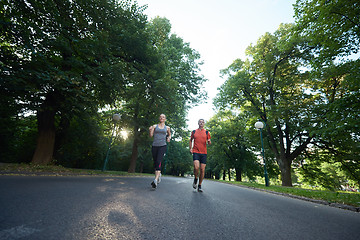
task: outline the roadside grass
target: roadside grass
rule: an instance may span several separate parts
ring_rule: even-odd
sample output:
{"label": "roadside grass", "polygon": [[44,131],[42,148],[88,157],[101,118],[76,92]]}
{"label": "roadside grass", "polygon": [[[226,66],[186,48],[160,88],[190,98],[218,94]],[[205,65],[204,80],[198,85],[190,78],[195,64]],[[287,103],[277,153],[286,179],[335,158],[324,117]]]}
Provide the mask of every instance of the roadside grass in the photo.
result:
{"label": "roadside grass", "polygon": [[360,207],[360,193],[358,192],[331,191],[327,190],[317,190],[305,189],[298,187],[286,187],[275,185],[271,185],[267,187],[263,184],[245,182],[227,181],[219,180],[219,182],[225,182],[231,184],[240,185],[252,188],[263,189],[276,192],[294,195],[313,199],[326,201],[329,203],[334,203],[350,205],[356,207]]}
{"label": "roadside grass", "polygon": [[153,176],[153,174],[141,173],[130,173],[123,171],[107,171],[88,169],[84,169],[66,168],[61,166],[49,165],[23,164],[25,163],[18,164],[8,163],[0,163],[0,175],[3,174],[41,174],[64,175],[98,175],[121,176]]}
{"label": "roadside grass", "polygon": [[[356,192],[333,191],[304,189],[299,187],[285,187],[274,185],[267,187],[263,184],[252,183],[248,182],[241,182],[231,181],[215,180],[217,181],[232,184],[245,186],[251,188],[268,190],[281,193],[294,195],[313,199],[326,201],[329,203],[334,203],[350,205],[356,207],[360,207],[360,193]],[[7,163],[0,163],[0,174],[10,174],[20,175],[25,174],[60,175],[72,175],[103,176],[153,176],[153,174],[141,173],[130,173],[122,171],[107,171],[84,169],[80,169],[66,168],[61,166],[49,165],[20,164]]]}

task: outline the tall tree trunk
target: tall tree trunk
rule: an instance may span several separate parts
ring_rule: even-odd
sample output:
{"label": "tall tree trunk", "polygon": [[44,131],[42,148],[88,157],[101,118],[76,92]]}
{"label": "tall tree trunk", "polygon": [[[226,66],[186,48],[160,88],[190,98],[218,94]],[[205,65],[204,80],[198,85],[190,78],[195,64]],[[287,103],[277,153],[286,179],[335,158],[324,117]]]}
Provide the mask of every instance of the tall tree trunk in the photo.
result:
{"label": "tall tree trunk", "polygon": [[231,180],[231,171],[232,170],[228,169],[228,176],[230,182]]}
{"label": "tall tree trunk", "polygon": [[280,170],[281,172],[281,176],[282,186],[285,186],[292,187],[291,170],[291,163],[292,161],[285,158],[282,158],[279,163]]}
{"label": "tall tree trunk", "polygon": [[215,171],[214,176],[215,174],[215,179],[218,180],[220,179],[220,171]]}
{"label": "tall tree trunk", "polygon": [[226,176],[226,170],[223,170],[223,180],[225,180]]}
{"label": "tall tree trunk", "polygon": [[236,181],[242,182],[240,181],[242,181],[242,175],[241,177],[242,172],[241,169],[235,168],[236,172]]}
{"label": "tall tree trunk", "polygon": [[139,126],[138,122],[139,106],[139,102],[137,102],[134,109],[134,113],[133,122],[135,123],[133,128],[134,132],[134,137],[132,149],[132,153],[130,162],[128,170],[129,173],[135,173],[136,167],[136,162],[138,157],[138,153],[139,135]]}
{"label": "tall tree trunk", "polygon": [[140,163],[140,168],[139,173],[143,173],[143,169],[144,163],[142,160]]}
{"label": "tall tree trunk", "polygon": [[138,127],[136,125],[134,128],[134,139],[132,149],[132,153],[130,163],[128,170],[129,173],[135,173],[136,166],[136,162],[138,157],[138,145],[139,141],[138,137],[139,137],[138,131]]}
{"label": "tall tree trunk", "polygon": [[53,155],[55,140],[55,116],[56,112],[55,107],[55,96],[51,92],[47,97],[41,108],[37,113],[38,128],[38,132],[37,145],[32,159],[32,163],[44,165],[51,163]]}
{"label": "tall tree trunk", "polygon": [[63,157],[64,153],[65,152],[60,152],[61,147],[65,144],[66,140],[66,136],[69,130],[70,126],[70,119],[69,119],[66,117],[62,116],[60,120],[59,124],[56,130],[55,140],[54,149],[54,153],[53,155],[55,159],[60,159]]}

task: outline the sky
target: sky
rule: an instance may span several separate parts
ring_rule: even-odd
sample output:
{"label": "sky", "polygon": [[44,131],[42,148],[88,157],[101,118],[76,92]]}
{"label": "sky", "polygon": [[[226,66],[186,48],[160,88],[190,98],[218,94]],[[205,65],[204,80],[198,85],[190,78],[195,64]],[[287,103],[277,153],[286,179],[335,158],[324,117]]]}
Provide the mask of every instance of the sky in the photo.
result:
{"label": "sky", "polygon": [[149,20],[157,16],[163,17],[167,18],[172,26],[171,32],[190,44],[190,47],[199,52],[204,63],[201,67],[201,74],[208,80],[202,87],[208,94],[207,102],[193,108],[188,113],[188,129],[191,130],[198,128],[197,121],[201,118],[207,121],[215,114],[212,103],[218,92],[218,88],[224,83],[225,79],[221,79],[220,70],[227,68],[233,61],[239,58],[245,60],[245,50],[251,44],[256,44],[257,40],[267,32],[274,33],[278,28],[281,23],[290,23],[294,22],[293,14],[294,16],[293,5],[297,0],[137,0],[138,6],[148,5],[144,13],[148,16]]}

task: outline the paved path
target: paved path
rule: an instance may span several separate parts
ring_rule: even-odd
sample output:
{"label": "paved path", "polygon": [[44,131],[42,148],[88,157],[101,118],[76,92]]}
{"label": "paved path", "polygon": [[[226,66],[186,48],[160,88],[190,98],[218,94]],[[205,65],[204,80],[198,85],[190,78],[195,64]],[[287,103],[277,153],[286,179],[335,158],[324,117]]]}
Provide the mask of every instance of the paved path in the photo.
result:
{"label": "paved path", "polygon": [[335,208],[254,190],[211,181],[203,181],[204,193],[199,193],[192,190],[192,179],[183,178],[165,177],[155,191],[150,188],[151,177],[79,177],[19,176],[0,176],[0,240],[19,239],[64,239],[68,240],[75,239],[237,239],[251,240],[256,239],[289,239],[293,240],[326,239],[342,239],[346,240],[359,239],[360,233],[360,213]]}

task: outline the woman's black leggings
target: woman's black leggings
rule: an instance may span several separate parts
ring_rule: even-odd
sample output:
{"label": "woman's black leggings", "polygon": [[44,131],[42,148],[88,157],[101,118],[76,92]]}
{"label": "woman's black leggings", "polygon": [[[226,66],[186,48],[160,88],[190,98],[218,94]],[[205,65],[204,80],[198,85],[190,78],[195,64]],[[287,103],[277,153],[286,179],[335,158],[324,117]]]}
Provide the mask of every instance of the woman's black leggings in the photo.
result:
{"label": "woman's black leggings", "polygon": [[161,170],[161,163],[166,152],[167,145],[163,145],[165,146],[152,146],[152,157],[153,155],[154,166],[155,170]]}

